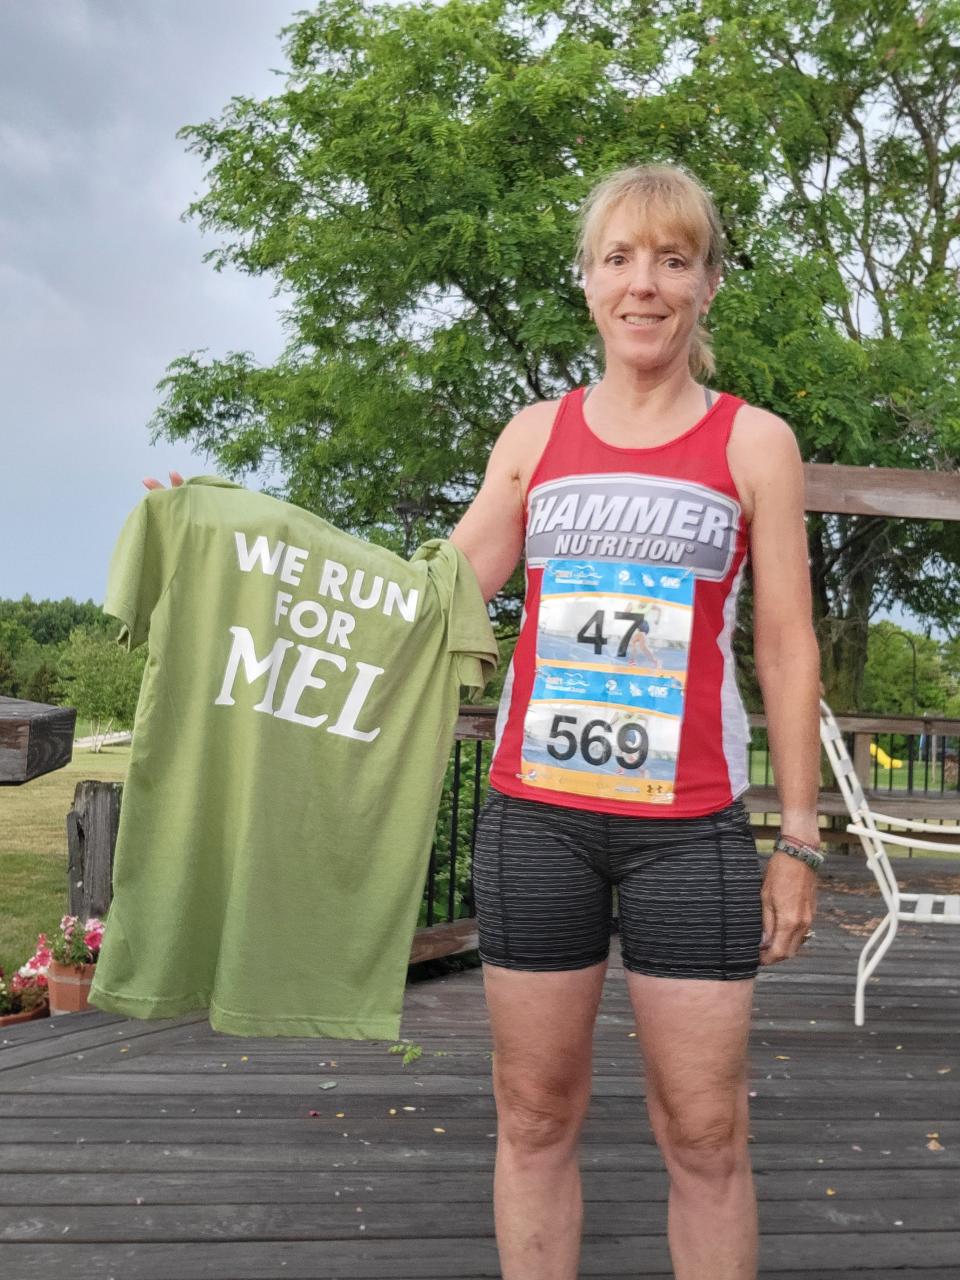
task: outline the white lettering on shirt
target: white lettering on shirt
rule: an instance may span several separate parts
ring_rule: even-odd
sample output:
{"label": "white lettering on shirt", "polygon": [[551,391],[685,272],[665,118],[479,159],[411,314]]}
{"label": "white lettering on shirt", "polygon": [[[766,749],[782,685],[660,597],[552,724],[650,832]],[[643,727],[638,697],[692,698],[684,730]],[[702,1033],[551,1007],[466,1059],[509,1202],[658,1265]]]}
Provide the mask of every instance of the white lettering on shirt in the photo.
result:
{"label": "white lettering on shirt", "polygon": [[234,534],[236,544],[239,567],[243,572],[251,572],[258,562],[263,572],[273,576],[276,572],[286,544],[280,541],[271,549],[266,535],[259,535],[254,541],[252,547],[248,547],[245,532],[236,530]]}
{"label": "white lettering on shirt", "polygon": [[346,566],[334,560],[328,559],[324,561],[318,587],[318,594],[322,596],[327,595],[343,603],[344,599],[339,587],[348,579],[348,571]]}
{"label": "white lettering on shirt", "polygon": [[239,667],[242,661],[246,679],[250,684],[269,672],[269,677],[263,699],[252,709],[273,714],[273,698],[285,652],[293,645],[292,641],[281,638],[277,639],[269,655],[260,661],[257,657],[252,636],[248,629],[240,626],[231,626],[230,630],[233,635],[233,641],[220,693],[215,700],[215,705],[234,705],[235,701],[231,695]]}
{"label": "white lettering on shirt", "polygon": [[386,597],[383,608],[384,616],[391,616],[395,609],[409,623],[415,622],[419,592],[418,588],[411,588],[405,595],[398,583],[388,581]]}
{"label": "white lettering on shirt", "polygon": [[282,581],[294,585],[299,585],[308,551],[305,549],[289,545],[284,557],[282,570],[280,576]]}
{"label": "white lettering on shirt", "polygon": [[328,712],[312,717],[299,714],[296,709],[304,689],[309,687],[321,690],[326,687],[327,681],[320,677],[313,675],[313,671],[319,661],[331,662],[342,673],[346,668],[346,660],[340,655],[302,645],[297,645],[300,655],[297,665],[289,679],[282,704],[273,714],[278,718],[313,727],[317,727],[328,719]]}
{"label": "white lettering on shirt", "polygon": [[361,741],[371,741],[380,734],[380,727],[367,731],[356,730],[356,721],[375,679],[384,672],[384,668],[357,661],[357,674],[337,722],[329,727],[329,732]]}

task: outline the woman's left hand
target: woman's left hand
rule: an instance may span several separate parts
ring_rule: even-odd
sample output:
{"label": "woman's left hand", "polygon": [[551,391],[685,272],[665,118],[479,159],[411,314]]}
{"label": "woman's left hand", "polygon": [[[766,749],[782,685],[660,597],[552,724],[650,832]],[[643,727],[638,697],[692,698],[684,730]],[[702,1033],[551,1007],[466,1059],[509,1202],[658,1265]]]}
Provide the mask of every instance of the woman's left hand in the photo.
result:
{"label": "woman's left hand", "polygon": [[817,873],[800,860],[782,852],[776,852],[768,861],[761,896],[762,906],[763,936],[760,946],[760,961],[765,967],[796,955],[811,927],[816,913]]}

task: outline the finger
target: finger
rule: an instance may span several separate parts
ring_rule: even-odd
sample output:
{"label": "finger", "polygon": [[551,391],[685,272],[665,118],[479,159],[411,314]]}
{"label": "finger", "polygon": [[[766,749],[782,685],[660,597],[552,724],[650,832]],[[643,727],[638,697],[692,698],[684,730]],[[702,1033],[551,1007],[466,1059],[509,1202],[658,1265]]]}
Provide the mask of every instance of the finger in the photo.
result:
{"label": "finger", "polygon": [[172,487],[178,487],[184,483],[184,479],[180,473],[172,469],[169,473]]}
{"label": "finger", "polygon": [[763,963],[768,964],[777,963],[786,959],[793,958],[798,954],[809,931],[809,924],[800,924],[782,925],[773,939],[763,958]]}
{"label": "finger", "polygon": [[143,479],[142,484],[149,490],[163,489],[165,487],[158,479],[151,477]]}
{"label": "finger", "polygon": [[768,949],[776,933],[776,912],[772,900],[762,899],[762,930],[761,949]]}

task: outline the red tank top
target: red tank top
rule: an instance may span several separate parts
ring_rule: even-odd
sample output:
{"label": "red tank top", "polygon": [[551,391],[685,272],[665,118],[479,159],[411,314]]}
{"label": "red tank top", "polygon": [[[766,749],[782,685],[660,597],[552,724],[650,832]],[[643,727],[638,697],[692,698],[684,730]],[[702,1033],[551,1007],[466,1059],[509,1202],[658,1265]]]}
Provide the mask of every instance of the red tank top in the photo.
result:
{"label": "red tank top", "polygon": [[732,643],[737,598],[747,552],[746,527],[725,452],[740,399],[724,393],[692,428],[663,446],[627,449],[602,442],[588,427],[582,411],[584,387],[562,397],[548,442],[532,477],[525,504],[526,594],[520,634],[501,697],[490,780],[494,788],[509,795],[585,810],[660,818],[699,816],[723,808],[747,788],[748,724],[736,683]]}

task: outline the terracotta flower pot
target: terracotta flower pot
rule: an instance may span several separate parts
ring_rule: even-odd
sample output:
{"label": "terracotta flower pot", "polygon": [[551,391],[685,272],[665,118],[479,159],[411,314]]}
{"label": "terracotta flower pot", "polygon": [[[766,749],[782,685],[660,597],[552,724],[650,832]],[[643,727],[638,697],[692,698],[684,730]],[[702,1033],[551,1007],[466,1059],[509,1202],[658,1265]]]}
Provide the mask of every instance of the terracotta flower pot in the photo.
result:
{"label": "terracotta flower pot", "polygon": [[2,1027],[43,1017],[48,1016],[50,1012],[49,1005],[45,1003],[33,1008],[16,1013],[0,1015],[0,1027]]}
{"label": "terracotta flower pot", "polygon": [[47,971],[48,994],[51,1015],[87,1010],[88,1006],[88,997],[96,967],[94,963],[71,966],[55,961],[51,961]]}

